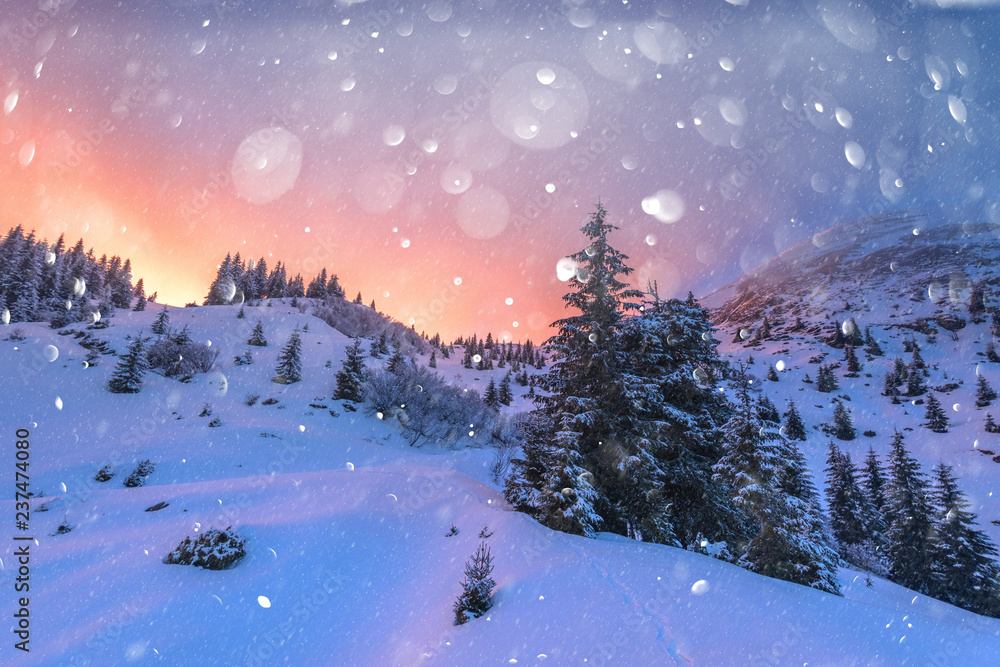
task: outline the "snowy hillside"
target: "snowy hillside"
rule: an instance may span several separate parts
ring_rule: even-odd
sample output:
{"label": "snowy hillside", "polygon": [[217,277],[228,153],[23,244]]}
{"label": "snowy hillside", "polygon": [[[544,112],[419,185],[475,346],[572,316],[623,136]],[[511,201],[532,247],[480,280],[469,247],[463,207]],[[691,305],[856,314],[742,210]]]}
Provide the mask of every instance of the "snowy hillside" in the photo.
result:
{"label": "snowy hillside", "polygon": [[[174,329],[188,325],[192,339],[221,350],[218,369],[185,382],[147,372],[140,394],[112,394],[105,389],[117,359],[107,353],[85,368],[82,339],[38,324],[19,324],[25,339],[0,341],[4,437],[21,427],[30,431],[31,544],[31,652],[23,655],[8,643],[0,651],[4,663],[32,665],[193,664],[390,665],[571,664],[688,665],[820,664],[824,665],[989,664],[996,660],[1000,621],[979,617],[878,579],[868,588],[863,575],[841,569],[842,598],[760,576],[706,556],[606,535],[597,541],[554,532],[507,508],[489,469],[495,453],[471,433],[453,449],[408,446],[394,425],[329,399],[350,340],[321,321],[287,306],[246,308],[246,319],[236,319],[236,306],[168,309]],[[923,348],[935,384],[947,373],[966,382],[947,399],[958,404],[948,436],[919,429],[917,410],[905,403],[884,419],[888,399],[877,396],[882,366],[908,331],[887,330],[880,336],[887,355],[864,366],[879,372],[842,383],[860,431],[871,427],[879,435],[850,442],[859,455],[871,444],[884,447],[892,425],[915,428],[908,442],[924,461],[946,456],[960,469],[962,480],[983,520],[1000,518],[990,484],[1000,467],[980,451],[989,445],[969,394],[978,361],[986,374],[993,370],[976,355],[989,336],[985,323]],[[828,398],[800,381],[818,344],[790,337],[754,347],[757,371],[780,357],[788,366],[777,383],[764,383],[780,408],[786,395],[795,398],[809,427],[826,417]],[[452,606],[461,588],[463,564],[477,547],[481,530],[493,551],[497,589],[494,609],[466,625],[454,627]],[[231,526],[246,542],[247,555],[230,570],[214,571],[162,562],[185,537]],[[148,333],[160,309],[119,312],[109,328],[88,332],[122,354],[129,334]],[[287,386],[271,382],[281,347],[297,326],[303,341],[303,380]],[[437,361],[443,378],[479,390],[506,371],[466,371],[455,356]],[[253,365],[233,365],[259,317],[270,345],[253,349]],[[822,468],[826,438],[812,431],[805,449],[816,471]],[[122,483],[144,459],[154,466],[142,486],[127,489]],[[18,571],[5,550],[1,587],[11,592]],[[12,592],[0,599],[3,616],[13,618],[16,602]],[[512,411],[526,407],[525,388],[515,385]],[[727,351],[735,357],[752,351],[734,343]],[[114,475],[103,483],[94,480],[101,468]]]}
{"label": "snowy hillside", "polygon": [[[987,346],[996,341],[989,311],[971,318],[968,305],[976,281],[982,286],[986,306],[996,306],[1000,281],[995,259],[1000,253],[995,224],[946,224],[926,216],[886,215],[839,225],[763,264],[744,278],[704,300],[713,306],[713,319],[720,328],[721,353],[732,362],[750,360],[760,394],[767,395],[782,414],[792,400],[807,426],[808,440],[802,447],[818,479],[822,479],[831,438],[821,428],[831,423],[837,399],[849,409],[859,437],[836,443],[858,463],[862,462],[871,446],[880,456],[886,453],[894,429],[900,431],[928,474],[939,460],[953,466],[982,526],[995,542],[1000,536],[1000,435],[984,431],[987,412],[1000,412],[1000,405],[977,407],[977,382],[982,375],[990,386],[1000,386],[1000,364],[987,358]],[[927,393],[909,398],[903,385],[898,406],[884,395],[884,378],[898,358],[909,365],[912,354],[907,345],[914,340],[926,365]],[[883,353],[875,356],[865,344],[855,347],[862,369],[852,378],[846,367],[844,341],[854,330],[870,332]],[[947,433],[935,433],[924,427],[926,400],[931,393],[944,405],[949,423]],[[817,374],[821,365],[834,365],[839,388],[829,393],[818,392]],[[768,366],[776,367],[778,381],[767,381]],[[765,315],[770,333],[761,339]]]}

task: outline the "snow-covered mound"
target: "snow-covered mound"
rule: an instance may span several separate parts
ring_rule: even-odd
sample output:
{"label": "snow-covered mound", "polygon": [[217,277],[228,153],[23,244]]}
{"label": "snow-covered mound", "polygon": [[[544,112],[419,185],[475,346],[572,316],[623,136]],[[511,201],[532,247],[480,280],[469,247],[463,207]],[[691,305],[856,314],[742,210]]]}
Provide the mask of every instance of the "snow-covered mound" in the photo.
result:
{"label": "snow-covered mound", "polygon": [[[192,339],[221,350],[218,369],[185,382],[148,373],[138,394],[111,394],[105,389],[117,358],[104,354],[86,368],[81,340],[37,324],[20,324],[25,340],[0,342],[3,430],[9,439],[19,427],[30,431],[31,523],[31,652],[23,655],[8,642],[0,651],[3,661],[29,665],[200,664],[388,665],[593,664],[653,665],[860,664],[993,664],[1000,644],[1000,621],[981,618],[878,579],[868,588],[863,575],[842,569],[843,598],[764,577],[698,554],[606,536],[594,541],[551,531],[507,507],[489,469],[495,454],[471,437],[453,450],[408,447],[395,426],[329,398],[349,340],[319,320],[286,307],[246,308],[246,319],[237,319],[235,306],[169,309],[172,327],[189,326]],[[452,606],[460,591],[464,564],[484,538],[492,549],[497,587],[494,606],[485,616],[454,627]],[[185,537],[230,526],[245,540],[246,555],[231,569],[214,571],[162,562]],[[142,313],[120,312],[108,329],[89,331],[120,353],[140,330],[148,334],[159,308]],[[303,380],[290,386],[271,382],[280,348],[297,326],[303,342]],[[455,354],[437,368],[446,379],[478,390],[506,371],[466,371]],[[2,558],[0,613],[12,619],[17,565],[6,552]],[[270,345],[252,349],[253,364],[235,365],[258,318]],[[142,486],[127,488],[122,482],[145,459],[155,465]],[[985,467],[997,464],[956,442],[956,454]],[[515,385],[514,410],[527,406],[526,388]],[[799,385],[787,373],[776,386],[795,392]],[[100,483],[94,477],[103,469],[113,476]],[[12,518],[14,501],[3,502]]]}

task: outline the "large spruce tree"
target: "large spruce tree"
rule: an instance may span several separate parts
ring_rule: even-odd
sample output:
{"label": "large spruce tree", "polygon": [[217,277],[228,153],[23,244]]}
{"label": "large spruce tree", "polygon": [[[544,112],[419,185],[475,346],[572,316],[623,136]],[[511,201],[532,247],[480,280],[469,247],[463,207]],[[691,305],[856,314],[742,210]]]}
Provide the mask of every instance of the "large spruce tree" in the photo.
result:
{"label": "large spruce tree", "polygon": [[[825,543],[817,509],[810,509],[808,487],[802,488],[807,474],[800,460],[799,470],[790,470],[787,455],[795,449],[756,415],[745,374],[741,372],[736,379],[736,403],[734,415],[726,422],[724,430],[725,454],[714,467],[716,479],[730,487],[734,504],[752,518],[755,524],[755,533],[740,554],[739,564],[757,573],[839,594],[836,578],[836,557]],[[793,473],[799,476],[799,484],[789,477]]]}
{"label": "large spruce tree", "polygon": [[890,479],[887,492],[885,518],[888,525],[886,551],[890,579],[896,583],[921,593],[929,594],[932,590],[933,572],[933,555],[929,538],[932,527],[931,509],[928,498],[928,485],[918,463],[906,449],[903,434],[898,431],[894,434],[889,457]]}
{"label": "large spruce tree", "polygon": [[[634,301],[642,295],[619,279],[628,276],[633,270],[625,264],[627,257],[609,244],[607,236],[616,227],[607,221],[607,211],[599,204],[582,230],[589,242],[588,247],[570,257],[575,268],[570,291],[563,297],[566,307],[579,313],[553,323],[558,332],[546,342],[556,359],[548,372],[537,377],[546,394],[539,397],[540,426],[531,435],[553,443],[561,433],[560,444],[549,451],[551,460],[545,463],[550,475],[567,482],[567,495],[586,497],[592,494],[577,492],[579,486],[591,487],[603,514],[614,523],[618,518],[606,498],[599,498],[602,488],[617,478],[617,466],[621,459],[616,454],[617,437],[613,437],[615,424],[630,412],[621,391],[623,356],[619,348],[618,335],[626,312],[637,307]],[[581,483],[582,475],[571,475],[563,468],[577,465],[595,475],[595,484]],[[591,533],[597,528],[595,520],[590,526],[574,526],[572,532]],[[560,523],[555,516],[538,516],[542,522],[553,527]]]}
{"label": "large spruce tree", "polygon": [[984,532],[976,527],[976,515],[969,511],[969,503],[965,495],[959,488],[951,467],[942,463],[934,468],[934,485],[931,495],[934,508],[934,597],[979,614],[1000,617],[1000,567],[993,558],[998,554],[997,547]]}

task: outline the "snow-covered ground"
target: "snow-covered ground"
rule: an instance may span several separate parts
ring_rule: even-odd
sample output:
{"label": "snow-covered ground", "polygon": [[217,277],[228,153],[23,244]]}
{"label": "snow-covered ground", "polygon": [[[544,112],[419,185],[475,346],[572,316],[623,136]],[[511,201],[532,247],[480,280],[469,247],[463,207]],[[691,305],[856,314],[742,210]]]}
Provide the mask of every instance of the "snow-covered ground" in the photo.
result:
{"label": "snow-covered ground", "polygon": [[[409,448],[391,424],[344,408],[329,398],[349,340],[319,320],[286,307],[248,308],[246,319],[236,319],[235,307],[170,308],[171,326],[189,325],[193,340],[219,346],[221,371],[196,376],[189,384],[147,373],[141,394],[120,396],[105,389],[116,359],[103,355],[97,368],[85,368],[78,340],[40,325],[22,325],[25,341],[0,341],[0,430],[9,444],[18,428],[30,428],[32,504],[31,523],[31,653],[16,652],[11,633],[0,651],[0,662],[26,665],[195,664],[390,665],[610,664],[631,665],[991,665],[1000,656],[1000,621],[975,616],[875,578],[872,588],[855,571],[841,570],[842,598],[758,576],[705,556],[607,535],[594,541],[554,532],[509,509],[490,475],[491,449]],[[970,401],[976,364],[968,352],[980,330],[969,327],[939,354],[970,359],[961,369],[965,383],[947,401],[960,404],[952,433],[907,432],[909,445],[924,462],[947,456],[981,516],[1000,518],[989,488],[1000,466],[974,449],[982,417]],[[845,444],[857,461],[871,443],[886,450],[892,427],[916,426],[923,412],[877,400],[882,371],[842,382],[860,432],[872,427],[879,435]],[[247,556],[233,569],[216,572],[161,562],[186,536],[229,525],[247,539]],[[486,616],[456,628],[452,610],[468,560],[486,528],[495,563],[496,605]],[[829,418],[829,398],[797,376],[814,370],[807,351],[768,352],[788,364],[778,383],[763,382],[779,409],[793,395],[809,427]],[[306,325],[303,381],[289,386],[270,383],[278,353],[294,327]],[[110,328],[91,332],[121,352],[127,335],[149,330],[159,306],[142,313],[119,312]],[[2,555],[0,611],[12,626],[16,567],[8,547]],[[482,391],[491,373],[461,369],[459,354],[438,363],[442,376]],[[253,349],[254,365],[233,366],[259,316],[270,346]],[[126,489],[121,482],[143,458],[156,464],[144,487]],[[825,457],[825,437],[813,430],[804,448],[816,472]],[[1,505],[8,518],[8,540],[15,535],[13,489]],[[106,464],[117,474],[102,484],[93,477]],[[515,409],[526,406],[523,388],[514,383]],[[879,336],[890,360],[899,342]],[[14,448],[4,450],[13,482]],[[934,351],[923,349],[928,363],[939,362]],[[244,404],[247,394],[261,395],[254,406]],[[198,417],[207,401],[213,417]]]}

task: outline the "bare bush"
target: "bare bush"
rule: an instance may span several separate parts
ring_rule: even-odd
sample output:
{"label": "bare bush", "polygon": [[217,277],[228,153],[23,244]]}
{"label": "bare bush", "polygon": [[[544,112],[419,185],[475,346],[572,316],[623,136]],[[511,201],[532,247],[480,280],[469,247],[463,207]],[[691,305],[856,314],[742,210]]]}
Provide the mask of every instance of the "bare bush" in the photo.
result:
{"label": "bare bush", "polygon": [[440,376],[422,366],[404,364],[394,373],[381,369],[371,372],[364,386],[365,410],[368,415],[380,413],[382,418],[397,421],[405,438],[411,446],[428,442],[454,447],[460,443],[491,442],[495,436],[493,428],[498,416],[484,404],[476,392],[447,384]]}

